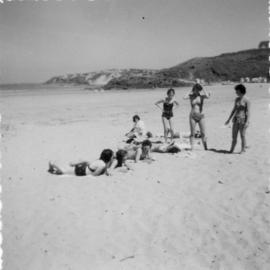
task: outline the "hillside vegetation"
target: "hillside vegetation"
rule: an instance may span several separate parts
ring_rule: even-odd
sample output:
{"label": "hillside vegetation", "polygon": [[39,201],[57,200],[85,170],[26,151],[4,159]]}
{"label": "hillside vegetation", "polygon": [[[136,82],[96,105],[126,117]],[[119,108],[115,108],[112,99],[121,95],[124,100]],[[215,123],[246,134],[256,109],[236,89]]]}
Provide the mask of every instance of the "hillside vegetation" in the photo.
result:
{"label": "hillside vegetation", "polygon": [[196,78],[200,78],[209,83],[228,81],[240,81],[241,78],[248,78],[265,77],[269,79],[269,66],[268,58],[270,49],[266,48],[264,49],[254,49],[230,53],[222,54],[218,56],[210,57],[200,57],[194,58],[185,62],[169,68],[159,70],[145,69],[112,69],[95,72],[71,74],[61,76],[57,76],[52,78],[45,83],[50,84],[67,84],[86,85],[90,88],[117,89],[140,88],[172,87],[187,86],[191,85]]}

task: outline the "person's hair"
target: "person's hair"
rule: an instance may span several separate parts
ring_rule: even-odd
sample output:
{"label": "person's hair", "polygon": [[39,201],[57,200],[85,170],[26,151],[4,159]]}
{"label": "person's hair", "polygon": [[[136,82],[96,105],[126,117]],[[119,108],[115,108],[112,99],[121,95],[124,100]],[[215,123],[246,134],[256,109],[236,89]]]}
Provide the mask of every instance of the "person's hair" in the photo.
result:
{"label": "person's hair", "polygon": [[204,88],[198,83],[197,83],[193,86],[192,91],[198,90],[199,91],[200,91]]}
{"label": "person's hair", "polygon": [[153,137],[153,135],[149,130],[146,134],[147,137],[149,138]]}
{"label": "person's hair", "polygon": [[100,160],[102,160],[106,163],[110,162],[111,159],[113,155],[113,151],[110,149],[104,149],[101,154],[100,156]]}
{"label": "person's hair", "polygon": [[167,90],[167,95],[168,95],[172,92],[175,96],[175,90],[172,88],[171,88]]}
{"label": "person's hair", "polygon": [[136,119],[139,120],[140,120],[140,117],[138,115],[134,115],[133,117],[133,121],[134,123]]}
{"label": "person's hair", "polygon": [[168,149],[168,153],[177,153],[181,151],[180,149],[174,146],[175,147],[172,147]]}
{"label": "person's hair", "polygon": [[243,84],[239,84],[235,86],[235,90],[240,92],[241,94],[245,95],[246,93],[246,88]]}
{"label": "person's hair", "polygon": [[146,146],[149,146],[151,149],[152,145],[152,144],[150,140],[144,140],[142,143],[142,148]]}
{"label": "person's hair", "polygon": [[115,167],[120,167],[122,166],[124,161],[124,157],[127,155],[127,151],[122,149],[121,149],[117,151],[116,154],[117,166]]}

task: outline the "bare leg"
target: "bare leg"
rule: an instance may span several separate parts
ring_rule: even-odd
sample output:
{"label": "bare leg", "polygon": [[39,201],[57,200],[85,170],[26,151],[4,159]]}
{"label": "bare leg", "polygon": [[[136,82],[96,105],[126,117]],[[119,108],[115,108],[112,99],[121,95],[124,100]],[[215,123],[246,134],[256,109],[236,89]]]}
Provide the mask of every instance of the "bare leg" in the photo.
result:
{"label": "bare leg", "polygon": [[142,154],[142,150],[143,149],[139,148],[136,150],[135,159],[136,164],[138,161],[139,161]]}
{"label": "bare leg", "polygon": [[234,121],[232,128],[232,142],[231,146],[230,153],[233,153],[235,147],[237,142],[237,137],[239,129],[239,124],[235,122]]}
{"label": "bare leg", "polygon": [[48,172],[53,174],[60,175],[64,174],[62,170],[57,166],[56,165],[51,163],[50,161],[49,163],[49,167]]}
{"label": "bare leg", "polygon": [[199,124],[199,127],[200,129],[202,142],[205,150],[207,150],[207,139],[205,129],[205,119],[201,119],[198,124]]}
{"label": "bare leg", "polygon": [[246,127],[243,126],[245,125],[241,125],[239,131],[240,129],[241,143],[241,153],[245,152],[246,148]]}
{"label": "bare leg", "polygon": [[165,153],[167,149],[168,148],[163,146],[165,145],[159,145],[155,146],[152,146],[151,152]]}
{"label": "bare leg", "polygon": [[168,122],[169,122],[171,137],[171,141],[173,141],[174,135],[173,123],[172,119],[169,119]]}
{"label": "bare leg", "polygon": [[190,134],[191,132],[190,137],[191,150],[195,149],[194,148],[194,142],[195,130],[196,124],[195,120],[190,117]]}
{"label": "bare leg", "polygon": [[167,132],[167,128],[166,121],[165,117],[162,117],[162,119],[164,130],[164,134],[165,142],[167,142],[168,133]]}

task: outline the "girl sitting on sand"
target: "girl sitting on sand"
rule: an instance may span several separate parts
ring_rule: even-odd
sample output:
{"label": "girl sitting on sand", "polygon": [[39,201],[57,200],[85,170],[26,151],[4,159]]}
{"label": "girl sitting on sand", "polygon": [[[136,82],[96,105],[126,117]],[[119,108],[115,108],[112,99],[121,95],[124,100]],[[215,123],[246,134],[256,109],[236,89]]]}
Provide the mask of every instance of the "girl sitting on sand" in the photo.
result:
{"label": "girl sitting on sand", "polygon": [[111,166],[113,158],[113,151],[110,149],[104,149],[101,154],[99,159],[91,163],[90,163],[86,161],[72,164],[71,162],[70,166],[75,168],[71,171],[72,170],[67,170],[65,171],[61,169],[56,165],[49,162],[49,167],[48,172],[53,174],[60,175],[68,174],[70,175],[83,176],[90,175],[97,176],[103,174],[107,174],[107,169]]}
{"label": "girl sitting on sand", "polygon": [[133,119],[134,124],[133,127],[126,135],[129,139],[133,139],[138,137],[143,136],[145,135],[146,131],[144,123],[140,118],[138,115],[134,115],[132,119]]}
{"label": "girl sitting on sand", "polygon": [[[167,97],[164,99],[158,101],[154,104],[162,110],[162,121],[164,129],[164,134],[165,142],[167,142],[168,133],[171,133],[171,141],[173,140],[174,136],[174,132],[172,119],[173,115],[173,109],[174,103],[178,108],[179,104],[178,102],[174,100],[175,92],[175,90],[171,88],[167,90]],[[159,104],[163,104],[163,108],[160,107]],[[167,127],[167,123],[169,124],[169,128]]]}
{"label": "girl sitting on sand", "polygon": [[235,146],[236,146],[238,133],[240,130],[241,142],[241,153],[245,152],[246,146],[246,130],[249,124],[250,114],[250,103],[249,99],[245,96],[246,92],[246,89],[244,85],[240,84],[239,84],[235,86],[235,89],[237,97],[235,100],[234,106],[232,111],[228,119],[225,123],[225,125],[228,125],[232,117],[233,117],[232,135],[232,142],[231,146],[230,153],[233,153]]}
{"label": "girl sitting on sand", "polygon": [[207,142],[205,130],[205,118],[203,112],[202,114],[203,109],[203,105],[204,99],[209,98],[210,94],[205,91],[202,86],[198,83],[196,83],[192,88],[184,97],[184,99],[190,99],[191,109],[190,116],[189,114],[190,130],[190,139],[191,149],[193,149],[194,145],[194,140],[196,129],[196,123],[200,124],[199,125],[201,138],[203,143],[204,149],[207,150]]}

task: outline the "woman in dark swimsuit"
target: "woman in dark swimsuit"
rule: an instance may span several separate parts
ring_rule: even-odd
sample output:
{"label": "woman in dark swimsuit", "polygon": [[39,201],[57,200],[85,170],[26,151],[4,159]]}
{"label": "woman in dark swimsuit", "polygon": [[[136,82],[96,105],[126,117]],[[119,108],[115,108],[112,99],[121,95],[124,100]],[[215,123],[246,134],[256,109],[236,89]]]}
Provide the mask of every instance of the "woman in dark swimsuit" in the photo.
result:
{"label": "woman in dark swimsuit", "polygon": [[[171,135],[171,141],[173,140],[174,136],[173,124],[172,120],[173,114],[173,108],[174,104],[179,107],[179,103],[178,102],[174,100],[175,92],[175,90],[171,88],[167,92],[167,97],[164,99],[158,101],[154,104],[157,106],[162,110],[162,119],[164,130],[164,134],[165,142],[167,142],[168,134],[170,131]],[[163,104],[163,108],[160,107],[159,104]],[[169,128],[167,127],[167,123],[169,124]]]}
{"label": "woman in dark swimsuit", "polygon": [[246,130],[249,124],[250,114],[250,103],[249,99],[245,96],[246,92],[246,89],[244,85],[240,84],[235,86],[236,95],[238,96],[235,100],[234,108],[233,109],[228,119],[225,123],[225,125],[228,125],[233,116],[232,138],[232,142],[230,152],[232,154],[236,145],[237,141],[238,132],[240,132],[241,140],[241,153],[245,152],[246,148]]}
{"label": "woman in dark swimsuit", "polygon": [[202,113],[203,109],[204,98],[210,98],[210,94],[206,92],[200,84],[196,83],[193,87],[192,90],[187,93],[184,97],[184,99],[190,99],[191,108],[190,117],[189,115],[190,129],[190,139],[191,149],[193,149],[194,145],[195,130],[196,124],[197,122],[199,125],[200,130],[201,134],[201,137],[203,144],[205,150],[207,150],[207,141],[205,129],[205,123],[204,114]]}

